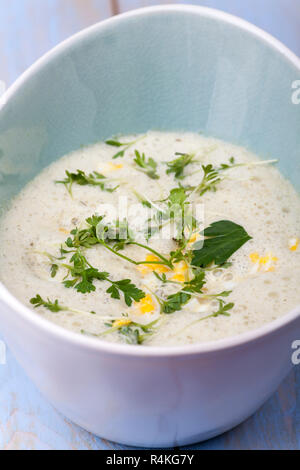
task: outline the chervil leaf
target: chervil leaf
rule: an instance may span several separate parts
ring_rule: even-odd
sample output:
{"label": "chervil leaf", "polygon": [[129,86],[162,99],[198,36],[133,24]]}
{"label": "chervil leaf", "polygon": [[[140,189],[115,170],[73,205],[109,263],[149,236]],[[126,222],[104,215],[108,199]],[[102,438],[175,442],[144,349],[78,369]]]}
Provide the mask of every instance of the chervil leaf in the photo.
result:
{"label": "chervil leaf", "polygon": [[180,157],[168,163],[167,162],[168,170],[165,172],[169,175],[173,173],[174,173],[175,178],[179,179],[183,179],[184,177],[184,171],[186,167],[194,162],[195,156],[194,154],[190,154],[176,153],[176,155]]}
{"label": "chervil leaf", "polygon": [[125,340],[128,344],[135,345],[139,345],[143,343],[144,339],[142,335],[141,334],[140,329],[132,327],[133,326],[125,326],[119,329],[119,334],[123,336],[124,336]]}
{"label": "chervil leaf", "polygon": [[234,303],[230,303],[226,304],[224,300],[219,299],[218,301],[219,303],[219,307],[218,311],[211,315],[211,317],[217,317],[222,315],[225,316],[230,316],[230,312],[229,314],[228,312],[233,309],[235,305]]}
{"label": "chervil leaf", "polygon": [[41,307],[42,306],[47,309],[53,313],[58,313],[58,312],[67,310],[67,308],[60,305],[59,306],[58,300],[53,301],[52,303],[49,299],[45,300],[39,295],[35,296],[37,297],[31,299],[30,302],[34,307],[35,308]]}
{"label": "chervil leaf", "polygon": [[146,174],[149,178],[156,180],[160,178],[158,174],[156,173],[157,167],[157,163],[151,158],[150,157],[147,161],[145,154],[140,154],[136,149],[135,152],[135,157],[134,161],[139,170]]}
{"label": "chervil leaf", "polygon": [[55,278],[58,271],[59,267],[57,264],[53,264],[51,267],[51,277],[54,278]]}
{"label": "chervil leaf", "polygon": [[189,282],[185,282],[185,286],[184,290],[187,291],[194,293],[202,293],[202,289],[206,282],[205,279],[205,273],[206,272],[202,271],[198,273],[197,273],[194,278],[190,281]]}
{"label": "chervil leaf", "polygon": [[99,186],[102,191],[113,192],[119,187],[111,188],[106,186],[104,181],[106,178],[105,176],[95,171],[88,175],[82,170],[77,170],[77,173],[72,173],[66,170],[66,178],[60,181],[56,181],[57,184],[64,184],[71,196],[72,196],[72,190],[73,184],[77,184],[81,186]]}
{"label": "chervil leaf", "polygon": [[167,314],[171,314],[177,311],[180,311],[184,305],[185,305],[190,301],[191,297],[191,295],[187,293],[181,291],[177,293],[170,295],[164,303],[162,308],[163,312]]}
{"label": "chervil leaf", "polygon": [[139,140],[140,140],[140,138],[134,141],[130,142],[121,142],[116,138],[112,138],[114,139],[110,139],[105,142],[107,145],[118,148],[122,148],[122,147],[124,148],[113,156],[113,159],[118,159],[116,158],[124,157],[127,150]]}
{"label": "chervil leaf", "polygon": [[172,190],[171,191],[169,195],[168,202],[169,207],[171,207],[173,205],[178,205],[182,206],[186,201],[187,199],[187,195],[185,189],[182,187],[178,187],[180,188],[175,188]]}
{"label": "chervil leaf", "polygon": [[248,241],[252,238],[247,233],[242,226],[236,224],[230,221],[220,221],[214,223],[203,232],[205,239],[202,248],[193,250],[193,254],[192,265],[204,268],[214,262],[217,265],[222,265],[240,248]]}
{"label": "chervil leaf", "polygon": [[110,146],[119,147],[121,147],[126,144],[124,144],[116,140],[110,139],[112,140],[107,140],[105,143]]}

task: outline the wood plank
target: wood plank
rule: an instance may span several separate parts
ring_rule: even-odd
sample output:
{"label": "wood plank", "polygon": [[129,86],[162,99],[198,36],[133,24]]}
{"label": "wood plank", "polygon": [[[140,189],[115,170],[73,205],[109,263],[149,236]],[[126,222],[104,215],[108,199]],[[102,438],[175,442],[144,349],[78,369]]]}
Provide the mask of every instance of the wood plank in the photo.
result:
{"label": "wood plank", "polygon": [[241,1],[237,0],[193,0],[193,2],[188,0],[160,1],[151,0],[145,1],[119,0],[120,11],[126,11],[143,6],[148,6],[166,3],[189,4],[194,4],[219,9],[240,17],[247,20],[278,38],[300,57],[300,9],[299,2],[292,0],[245,0]]}
{"label": "wood plank", "polygon": [[[0,394],[1,398],[0,415],[0,449],[9,449],[20,450],[24,449],[43,450],[51,449],[74,450],[105,450],[109,449],[124,450],[130,450],[130,448],[103,440],[91,434],[72,423],[55,410],[41,395],[8,351],[6,366],[0,366]],[[232,449],[300,449],[300,367],[295,367],[293,371],[281,386],[276,394],[250,419],[230,432],[211,440],[197,445],[183,448],[192,450],[197,449]]]}
{"label": "wood plank", "polygon": [[116,444],[112,444],[93,435],[73,424],[53,408],[41,395],[9,352],[7,350],[7,364],[0,367],[0,394],[1,398],[0,415],[0,450],[101,450],[124,449],[124,447]]}
{"label": "wood plank", "polygon": [[0,0],[0,80],[4,80],[7,84],[11,84],[23,71],[46,52],[63,40],[75,33],[111,15],[111,5],[109,0],[9,0]]}
{"label": "wood plank", "polygon": [[124,12],[132,10],[149,6],[161,5],[175,3],[177,2],[175,2],[167,0],[118,0],[120,13],[124,13]]}

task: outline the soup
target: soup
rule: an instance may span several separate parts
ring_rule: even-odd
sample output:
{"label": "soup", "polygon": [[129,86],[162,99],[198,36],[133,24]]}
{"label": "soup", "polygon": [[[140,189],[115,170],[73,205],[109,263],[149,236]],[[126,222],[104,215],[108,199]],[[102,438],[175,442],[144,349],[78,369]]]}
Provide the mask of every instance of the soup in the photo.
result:
{"label": "soup", "polygon": [[1,221],[0,236],[0,280],[20,300],[37,314],[67,329],[107,341],[149,346],[172,346],[213,341],[240,334],[259,327],[280,317],[296,307],[300,300],[300,199],[291,184],[280,175],[274,160],[263,161],[245,149],[231,144],[192,133],[151,132],[144,135],[120,137],[80,149],[62,158],[43,171],[12,201],[11,206]]}

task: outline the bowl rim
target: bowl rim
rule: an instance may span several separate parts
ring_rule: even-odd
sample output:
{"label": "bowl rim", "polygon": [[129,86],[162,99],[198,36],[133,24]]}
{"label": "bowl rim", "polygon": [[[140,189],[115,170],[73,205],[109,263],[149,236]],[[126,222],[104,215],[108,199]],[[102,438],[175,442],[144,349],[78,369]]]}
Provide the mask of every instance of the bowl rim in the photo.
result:
{"label": "bowl rim", "polygon": [[[91,337],[82,335],[68,330],[35,314],[10,293],[8,289],[0,281],[0,301],[23,320],[36,329],[40,329],[46,334],[63,340],[67,343],[87,350],[124,356],[149,357],[156,357],[191,356],[218,352],[238,347],[242,347],[276,332],[294,322],[300,315],[300,305],[285,315],[265,325],[242,334],[210,342],[179,346],[139,346],[107,342]],[[21,75],[7,90],[1,98],[0,112],[11,97],[40,69],[59,54],[97,30],[116,25],[130,18],[168,12],[186,12],[205,17],[229,24],[246,32],[256,37],[274,49],[282,55],[300,71],[300,58],[273,36],[245,20],[238,17],[216,9],[196,5],[170,4],[141,8],[118,15],[97,23],[79,32],[60,43],[40,58]]]}

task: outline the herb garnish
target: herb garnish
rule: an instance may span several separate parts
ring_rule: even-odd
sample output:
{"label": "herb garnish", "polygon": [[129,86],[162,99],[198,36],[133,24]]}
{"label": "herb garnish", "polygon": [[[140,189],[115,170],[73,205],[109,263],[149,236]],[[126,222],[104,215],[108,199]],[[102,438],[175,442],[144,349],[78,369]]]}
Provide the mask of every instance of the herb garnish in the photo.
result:
{"label": "herb garnish", "polygon": [[[99,336],[103,336],[114,332],[118,332],[122,336],[123,336],[125,340],[128,344],[135,345],[141,345],[147,339],[155,333],[155,327],[159,320],[156,320],[147,325],[143,325],[132,321],[128,319],[128,322],[125,321],[126,325],[122,325],[122,321],[119,322],[117,321],[108,323],[105,325],[110,328]],[[120,324],[118,327],[118,323]]]}
{"label": "herb garnish", "polygon": [[183,284],[184,285],[183,289],[176,293],[169,296],[162,306],[163,313],[170,314],[176,311],[180,311],[184,305],[185,305],[190,301],[193,294],[198,293],[196,294],[202,293],[202,289],[205,284],[205,271],[196,274],[194,278],[190,281]]}
{"label": "herb garnish", "polygon": [[44,307],[53,313],[57,313],[61,311],[65,311],[69,310],[68,308],[60,305],[59,304],[58,299],[53,302],[50,301],[50,299],[45,300],[39,295],[35,296],[37,297],[31,299],[30,302],[34,307],[35,308],[42,306]]}
{"label": "herb garnish", "polygon": [[229,317],[230,315],[229,311],[233,309],[235,305],[234,303],[227,303],[221,299],[218,299],[219,305],[219,310],[215,312],[206,316],[202,317],[188,325],[178,332],[177,332],[175,336],[177,336],[193,326],[199,323],[212,318],[216,318],[220,316],[224,316]]}
{"label": "herb garnish", "polygon": [[231,157],[228,163],[224,163],[219,166],[221,167],[215,167],[211,164],[206,165],[202,165],[202,169],[204,173],[203,178],[201,182],[198,186],[194,187],[186,188],[202,196],[209,191],[216,192],[218,186],[225,178],[224,173],[228,170],[239,167],[253,167],[263,165],[276,163],[278,160],[269,160],[256,162],[246,163],[236,163],[235,158]]}
{"label": "herb garnish", "polygon": [[77,173],[72,173],[66,170],[66,178],[60,181],[56,181],[56,184],[64,184],[70,195],[72,196],[72,190],[73,184],[77,184],[81,186],[98,186],[103,191],[109,192],[111,193],[117,190],[118,186],[113,188],[107,187],[104,181],[106,178],[105,176],[95,171],[88,175],[82,170],[77,170]]}
{"label": "herb garnish", "polygon": [[[223,265],[232,255],[235,252],[243,246],[248,241],[252,238],[247,233],[243,227],[234,223],[234,222],[224,220],[222,221],[216,222],[204,230],[203,234],[205,238],[202,248],[193,250],[192,265],[204,268],[208,266],[213,262],[217,265]],[[197,248],[197,243],[195,245]]]}
{"label": "herb garnish", "polygon": [[119,148],[123,147],[122,148],[122,150],[121,150],[115,154],[112,158],[115,159],[124,157],[127,150],[128,150],[139,141],[145,137],[143,137],[135,140],[135,141],[123,143],[117,138],[110,139],[105,142],[107,145]]}
{"label": "herb garnish", "polygon": [[75,313],[84,314],[95,314],[95,312],[87,312],[60,305],[58,299],[53,302],[49,299],[45,300],[38,294],[33,298],[29,301],[34,307],[35,308],[43,307],[53,313],[57,313],[62,311],[66,311]]}
{"label": "herb garnish", "polygon": [[[73,239],[71,237],[67,239],[66,244],[68,248],[77,248],[81,247],[85,248],[89,248],[95,245],[100,244],[106,247],[110,251],[121,258],[135,265],[152,264],[164,264],[172,269],[173,267],[172,262],[160,253],[148,246],[135,241],[131,232],[128,227],[127,221],[122,222],[118,221],[113,225],[106,224],[102,223],[104,217],[95,215],[86,220],[88,228],[82,230],[76,229],[71,232]],[[118,252],[126,246],[124,245],[134,245],[142,248],[150,252],[159,258],[159,261],[136,261]]]}
{"label": "herb garnish", "polygon": [[156,180],[160,178],[158,174],[157,173],[157,164],[154,159],[150,158],[149,157],[147,161],[145,154],[140,154],[140,152],[136,150],[135,151],[135,157],[134,161],[136,164],[138,170],[144,173],[150,178]]}
{"label": "herb garnish", "polygon": [[129,279],[125,279],[118,281],[114,281],[109,278],[109,273],[105,272],[101,272],[90,264],[82,253],[78,249],[72,257],[70,261],[70,265],[65,264],[64,267],[68,269],[69,275],[74,279],[63,281],[66,288],[74,288],[79,292],[83,294],[89,293],[96,290],[94,283],[95,280],[108,282],[112,285],[105,291],[114,299],[120,299],[123,294],[126,305],[130,307],[134,301],[138,302],[145,297],[145,293],[134,285]]}
{"label": "herb garnish", "polygon": [[195,158],[195,154],[189,154],[181,153],[177,152],[175,155],[180,157],[168,163],[167,162],[168,170],[165,172],[169,175],[173,173],[174,173],[174,177],[177,179],[181,179],[181,180],[185,177],[184,175],[184,171],[187,166],[193,163],[194,163]]}
{"label": "herb garnish", "polygon": [[52,264],[51,269],[51,277],[54,278],[55,278],[59,268],[60,267],[56,264]]}

